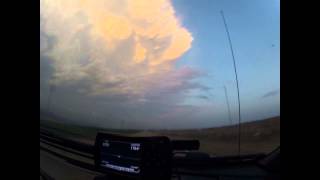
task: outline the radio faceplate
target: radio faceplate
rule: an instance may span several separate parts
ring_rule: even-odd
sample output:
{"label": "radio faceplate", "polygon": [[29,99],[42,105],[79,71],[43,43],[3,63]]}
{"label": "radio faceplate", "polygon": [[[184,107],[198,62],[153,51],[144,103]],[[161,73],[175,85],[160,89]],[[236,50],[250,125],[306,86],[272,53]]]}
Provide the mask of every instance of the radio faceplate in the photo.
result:
{"label": "radio faceplate", "polygon": [[171,144],[169,138],[165,137],[128,137],[110,134],[98,133],[96,137],[95,148],[95,165],[98,170],[102,172],[115,174],[113,175],[125,176],[137,179],[158,179],[169,180],[171,176],[172,162],[172,149]]}

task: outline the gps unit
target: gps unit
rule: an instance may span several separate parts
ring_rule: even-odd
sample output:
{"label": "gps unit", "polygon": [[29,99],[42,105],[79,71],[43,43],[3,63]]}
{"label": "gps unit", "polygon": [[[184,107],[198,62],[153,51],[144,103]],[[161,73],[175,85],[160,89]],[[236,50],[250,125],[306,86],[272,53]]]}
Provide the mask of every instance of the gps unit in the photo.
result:
{"label": "gps unit", "polygon": [[127,177],[130,179],[155,179],[168,180],[171,178],[172,160],[172,147],[170,141],[167,137],[128,137],[111,134],[98,133],[96,137],[95,148],[95,166],[100,172],[109,173],[118,176]]}

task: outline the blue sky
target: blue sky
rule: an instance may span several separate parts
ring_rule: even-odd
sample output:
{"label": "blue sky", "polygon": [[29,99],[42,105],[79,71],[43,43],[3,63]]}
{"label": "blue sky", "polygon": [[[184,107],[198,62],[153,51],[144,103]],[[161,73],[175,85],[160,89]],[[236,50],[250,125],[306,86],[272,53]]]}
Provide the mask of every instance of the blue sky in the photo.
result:
{"label": "blue sky", "polygon": [[[224,98],[222,86],[227,86],[231,103],[234,111],[237,107],[234,70],[233,69],[232,58],[223,21],[220,12],[223,9],[226,19],[233,44],[238,71],[240,85],[241,100],[244,119],[252,119],[272,116],[280,112],[279,108],[280,72],[280,35],[279,0],[270,1],[258,0],[239,0],[235,1],[227,0],[222,1],[214,0],[173,0],[173,5],[175,8],[177,15],[182,21],[183,25],[192,33],[194,40],[191,49],[178,62],[178,66],[184,66],[186,65],[199,68],[211,75],[210,78],[204,78],[200,81],[212,87],[217,87],[214,92],[223,105]],[[262,98],[266,93],[275,92],[270,96]]]}

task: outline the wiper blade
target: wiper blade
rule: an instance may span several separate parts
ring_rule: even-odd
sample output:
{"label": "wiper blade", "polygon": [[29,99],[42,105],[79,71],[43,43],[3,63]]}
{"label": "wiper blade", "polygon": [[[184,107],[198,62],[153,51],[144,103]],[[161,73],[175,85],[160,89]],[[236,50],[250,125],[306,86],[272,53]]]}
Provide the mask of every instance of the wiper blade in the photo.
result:
{"label": "wiper blade", "polygon": [[193,167],[191,168],[197,167],[201,168],[204,167],[227,166],[234,165],[242,163],[254,163],[258,160],[266,156],[264,155],[266,154],[254,154],[250,155],[234,156],[221,156],[213,157],[206,153],[200,152],[182,152],[186,154],[183,157],[181,154],[179,155],[176,154],[173,158],[173,162],[175,167]]}

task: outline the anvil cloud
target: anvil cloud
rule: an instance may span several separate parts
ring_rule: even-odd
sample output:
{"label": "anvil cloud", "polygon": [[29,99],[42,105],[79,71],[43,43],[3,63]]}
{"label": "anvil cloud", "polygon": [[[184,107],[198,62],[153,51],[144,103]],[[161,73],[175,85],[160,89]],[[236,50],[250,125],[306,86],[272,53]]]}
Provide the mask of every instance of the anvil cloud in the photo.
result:
{"label": "anvil cloud", "polygon": [[[67,0],[41,0],[41,48],[40,53],[45,56],[49,57],[52,61],[54,72],[51,81],[54,85],[76,83],[80,81],[88,81],[82,90],[92,95],[111,94],[128,94],[126,93],[141,95],[149,91],[147,83],[158,77],[174,72],[174,63],[186,52],[191,48],[193,38],[190,32],[182,26],[177,17],[169,0]],[[170,82],[180,84],[180,79],[173,79],[177,82]]]}

